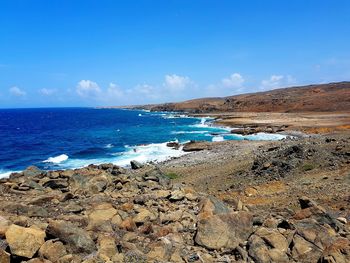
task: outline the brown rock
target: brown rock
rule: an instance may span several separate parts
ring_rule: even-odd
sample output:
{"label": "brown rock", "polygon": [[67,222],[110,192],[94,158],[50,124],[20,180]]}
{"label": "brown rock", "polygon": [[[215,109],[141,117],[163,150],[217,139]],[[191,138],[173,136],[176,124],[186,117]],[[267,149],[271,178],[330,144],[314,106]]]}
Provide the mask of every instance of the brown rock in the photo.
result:
{"label": "brown rock", "polygon": [[117,254],[115,239],[111,236],[106,236],[108,235],[104,236],[99,236],[98,241],[98,253],[100,257],[101,258],[105,261],[111,260],[114,255]]}
{"label": "brown rock", "polygon": [[209,142],[201,141],[193,141],[186,143],[183,147],[183,151],[187,152],[200,151],[210,149],[210,144]]}
{"label": "brown rock", "polygon": [[287,255],[288,247],[288,243],[285,237],[276,230],[269,229],[261,227],[249,238],[248,242],[249,248],[248,252],[251,257],[255,260],[255,262],[261,263],[278,262],[289,262],[289,259]]}
{"label": "brown rock", "polygon": [[137,224],[142,224],[149,221],[153,221],[157,219],[157,215],[149,210],[144,208],[141,208],[139,212],[133,219],[133,221]]}
{"label": "brown rock", "polygon": [[133,231],[137,228],[135,223],[132,218],[129,217],[122,221],[121,225],[120,223],[120,228],[124,229],[128,231]]}
{"label": "brown rock", "polygon": [[55,262],[60,258],[67,254],[66,248],[65,247],[62,242],[58,241],[54,242],[53,240],[48,240],[43,244],[39,250],[39,254],[40,256],[49,260],[53,262]]}
{"label": "brown rock", "polygon": [[335,262],[340,263],[345,263],[350,262],[350,242],[348,239],[342,238],[338,238],[338,239],[334,241],[332,245],[331,245],[324,251],[322,256],[320,260],[320,262],[327,262],[331,263]]}
{"label": "brown rock", "polygon": [[82,258],[80,256],[76,255],[75,255],[70,254],[66,255],[60,258],[57,262],[58,263],[80,263],[82,262]]}
{"label": "brown rock", "polygon": [[32,258],[34,254],[35,254],[45,241],[45,236],[46,236],[44,231],[33,228],[27,228],[18,226],[13,224],[7,230],[5,234],[6,236],[6,240],[8,243],[12,254],[28,258]]}
{"label": "brown rock", "polygon": [[185,195],[185,193],[181,190],[176,190],[172,191],[170,196],[169,199],[169,200],[174,201],[179,201],[183,199],[184,199]]}
{"label": "brown rock", "polygon": [[26,262],[29,263],[53,263],[50,261],[45,259],[39,258],[36,258],[32,259]]}
{"label": "brown rock", "polygon": [[6,252],[6,251],[1,248],[0,249],[0,262],[3,263],[10,263],[10,254]]}
{"label": "brown rock", "polygon": [[205,218],[199,219],[198,224],[198,229],[195,238],[196,243],[200,245],[209,249],[232,249],[236,248],[239,244],[247,239],[253,230],[253,216],[248,212],[242,211],[237,212],[231,212],[224,214],[220,214],[209,216]]}
{"label": "brown rock", "polygon": [[5,217],[0,216],[0,238],[4,237],[5,235],[5,233],[11,224],[11,222],[4,218]]}
{"label": "brown rock", "polygon": [[255,234],[262,238],[262,239],[272,247],[277,249],[283,252],[287,252],[288,248],[288,244],[289,245],[285,237],[276,230],[269,229],[262,227],[261,227],[253,234]]}
{"label": "brown rock", "polygon": [[293,259],[297,261],[298,262],[303,262],[308,263],[317,262],[320,257],[322,253],[322,251],[317,247],[313,244],[307,241],[300,236],[299,235],[295,235],[293,239],[293,247],[291,252]]}
{"label": "brown rock", "polygon": [[89,214],[89,224],[87,228],[89,230],[98,230],[108,232],[112,232],[111,219],[117,214],[117,210],[110,204],[106,203],[107,204],[102,204],[95,207],[93,211]]}
{"label": "brown rock", "polygon": [[68,244],[75,253],[81,253],[85,252],[87,253],[91,253],[96,250],[95,244],[91,238],[85,230],[76,226],[69,222],[61,221],[63,220],[53,221],[52,219],[49,223],[47,230],[48,233],[53,236],[58,238],[64,242]]}

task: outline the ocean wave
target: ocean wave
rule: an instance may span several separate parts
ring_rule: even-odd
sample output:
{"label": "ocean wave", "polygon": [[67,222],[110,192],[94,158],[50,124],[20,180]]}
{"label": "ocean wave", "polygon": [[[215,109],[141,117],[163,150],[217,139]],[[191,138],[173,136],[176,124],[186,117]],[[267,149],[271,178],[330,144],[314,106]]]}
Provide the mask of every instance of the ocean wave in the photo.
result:
{"label": "ocean wave", "polygon": [[178,157],[187,154],[180,149],[176,150],[165,145],[168,143],[155,143],[151,144],[138,146],[126,146],[126,151],[121,153],[116,154],[119,156],[112,162],[116,165],[123,166],[129,166],[131,160],[135,160],[141,163],[146,163],[151,161],[158,162],[164,161],[172,157]]}
{"label": "ocean wave", "polygon": [[170,133],[172,134],[204,134],[210,132],[207,130],[202,130],[200,131],[174,131]]}
{"label": "ocean wave", "polygon": [[46,160],[42,162],[46,163],[51,163],[58,164],[68,160],[69,156],[65,154],[61,154],[61,155],[54,157],[50,157]]}
{"label": "ocean wave", "polygon": [[8,171],[0,170],[0,179],[3,178],[7,178],[11,175],[10,174],[17,172],[20,172],[18,171]]}
{"label": "ocean wave", "polygon": [[166,119],[170,119],[183,118],[194,118],[189,116],[188,115],[180,114],[161,114],[162,118]]}
{"label": "ocean wave", "polygon": [[247,135],[243,135],[237,134],[227,135],[227,137],[242,138],[240,139],[254,140],[271,141],[275,141],[284,139],[288,136],[280,134],[262,133],[256,133],[258,134]]}
{"label": "ocean wave", "polygon": [[223,136],[214,136],[212,139],[213,142],[220,142],[225,140]]}

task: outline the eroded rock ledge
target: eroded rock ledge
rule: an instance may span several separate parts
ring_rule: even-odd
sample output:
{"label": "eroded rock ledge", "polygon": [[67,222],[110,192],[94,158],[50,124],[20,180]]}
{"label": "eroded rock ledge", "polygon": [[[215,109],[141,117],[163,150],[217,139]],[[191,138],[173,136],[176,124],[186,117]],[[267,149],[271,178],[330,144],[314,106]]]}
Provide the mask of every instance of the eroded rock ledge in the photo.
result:
{"label": "eroded rock ledge", "polygon": [[128,170],[109,164],[97,166],[93,165],[83,169],[45,172],[33,167],[0,181],[0,262],[58,262],[62,263],[75,262],[345,262],[350,262],[350,226],[345,218],[335,218],[322,207],[306,197],[300,198],[300,210],[296,213],[272,214],[263,217],[253,213],[237,199],[234,205],[229,205],[213,197],[200,193],[196,193],[192,188],[171,183],[169,178],[157,167],[149,167],[145,170]]}

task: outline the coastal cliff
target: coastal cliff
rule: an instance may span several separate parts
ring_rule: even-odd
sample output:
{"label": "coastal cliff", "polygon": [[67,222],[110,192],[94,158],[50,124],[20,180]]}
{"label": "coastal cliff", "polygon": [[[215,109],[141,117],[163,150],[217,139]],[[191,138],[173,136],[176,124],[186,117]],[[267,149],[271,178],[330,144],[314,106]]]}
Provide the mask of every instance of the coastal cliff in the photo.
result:
{"label": "coastal cliff", "polygon": [[205,98],[190,100],[182,102],[136,106],[127,106],[124,108],[145,109],[155,111],[172,111],[194,113],[239,112],[323,112],[346,111],[350,111],[350,82],[337,82],[339,83],[319,84],[271,90],[269,91],[215,98]]}

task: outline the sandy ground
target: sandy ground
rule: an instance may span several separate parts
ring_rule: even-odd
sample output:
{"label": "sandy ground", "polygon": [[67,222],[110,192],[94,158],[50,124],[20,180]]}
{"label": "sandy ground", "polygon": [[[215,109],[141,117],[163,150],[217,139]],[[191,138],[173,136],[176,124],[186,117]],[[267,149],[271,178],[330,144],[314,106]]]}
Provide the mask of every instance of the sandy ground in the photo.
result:
{"label": "sandy ground", "polygon": [[[298,208],[297,198],[306,195],[333,211],[346,217],[350,217],[350,132],[330,136],[326,135],[312,136],[295,140],[274,142],[232,141],[212,143],[212,149],[192,153],[160,164],[161,169],[165,172],[177,175],[174,182],[190,185],[200,192],[205,192],[218,197],[228,202],[240,199],[254,210],[267,211]],[[293,165],[290,171],[283,171],[277,177],[275,173],[259,175],[252,169],[253,163],[265,157],[269,163],[282,160]],[[282,154],[294,147],[300,147],[303,153],[301,158]],[[327,144],[325,140],[332,140]]]}
{"label": "sandy ground", "polygon": [[[290,131],[301,131],[306,132],[303,137],[280,141],[231,141],[210,143],[211,149],[193,153],[164,162],[159,166],[167,173],[175,174],[175,182],[193,186],[196,190],[209,193],[229,202],[239,198],[253,209],[263,211],[270,210],[291,209],[298,207],[297,200],[298,196],[307,195],[333,211],[350,219],[350,112],[340,112],[336,113],[238,113],[210,114],[216,118],[219,125],[233,126],[268,125],[286,125]],[[281,162],[291,166],[290,170],[281,172],[277,175],[274,169],[270,174],[261,174],[251,169],[255,161],[267,160],[265,165],[276,162]],[[288,150],[300,147],[301,155],[296,157]],[[265,167],[259,169],[264,172]]]}
{"label": "sandy ground", "polygon": [[[263,113],[239,112],[235,112],[211,114],[210,115],[216,118],[219,125],[230,126],[251,126],[249,125],[265,126],[269,125],[274,126],[287,126],[287,130],[297,130],[312,133],[319,133],[339,131],[350,129],[350,111],[346,112],[317,112],[295,113],[273,113],[269,112]],[[197,114],[196,116],[207,116],[204,114]]]}

